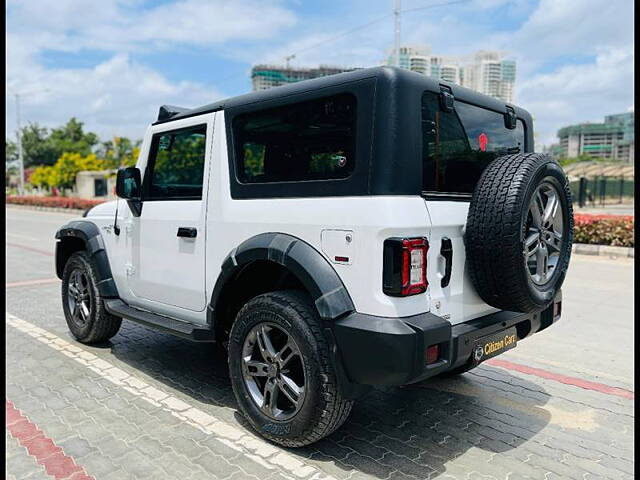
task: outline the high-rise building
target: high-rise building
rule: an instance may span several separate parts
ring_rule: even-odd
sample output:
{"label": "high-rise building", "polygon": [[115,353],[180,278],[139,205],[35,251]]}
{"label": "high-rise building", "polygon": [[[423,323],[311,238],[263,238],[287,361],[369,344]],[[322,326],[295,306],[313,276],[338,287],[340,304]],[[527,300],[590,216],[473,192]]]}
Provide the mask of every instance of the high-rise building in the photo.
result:
{"label": "high-rise building", "polygon": [[[432,54],[429,46],[423,45],[415,46],[403,46],[399,48],[399,67],[403,68],[425,75],[446,81],[461,84],[461,70],[458,60],[452,57],[436,56]],[[392,51],[386,63],[390,65],[395,65],[394,54]]]}
{"label": "high-rise building", "polygon": [[[404,46],[399,48],[399,67],[442,80],[455,83],[502,100],[506,102],[513,102],[516,71],[516,64],[514,60],[505,59],[505,53],[494,51],[479,51],[469,57],[459,57],[432,55],[430,47],[424,46]],[[391,65],[395,64],[394,54],[392,51],[388,58],[387,63]]]}
{"label": "high-rise building", "polygon": [[561,128],[558,132],[559,143],[557,147],[557,155],[562,157],[573,158],[583,154],[598,158],[629,163],[634,163],[634,112],[625,113],[605,116],[604,123],[584,123]]}
{"label": "high-rise building", "polygon": [[308,79],[326,76],[349,71],[356,70],[356,68],[344,68],[321,65],[317,68],[296,68],[268,65],[257,65],[252,68],[251,75],[253,91],[263,90],[278,86],[296,82]]}
{"label": "high-rise building", "polygon": [[462,76],[462,80],[461,84],[466,87],[507,102],[513,102],[516,71],[516,64],[514,60],[503,59],[504,53],[493,51],[477,51],[470,61],[464,62]]}

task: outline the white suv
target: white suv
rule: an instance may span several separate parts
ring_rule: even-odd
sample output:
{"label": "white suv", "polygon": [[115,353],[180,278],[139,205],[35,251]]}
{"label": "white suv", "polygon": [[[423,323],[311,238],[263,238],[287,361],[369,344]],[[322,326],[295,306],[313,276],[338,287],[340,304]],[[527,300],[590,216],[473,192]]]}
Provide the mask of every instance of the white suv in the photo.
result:
{"label": "white suv", "polygon": [[532,118],[525,110],[457,86],[399,69],[382,67],[355,71],[248,94],[191,110],[162,106],[157,121],[147,129],[137,166],[119,170],[116,189],[120,200],[98,205],[57,231],[56,268],[62,283],[62,305],[72,335],[83,343],[103,342],[116,334],[123,318],[195,341],[218,342],[227,348],[230,374],[239,408],[261,435],[284,446],[305,446],[331,433],[347,419],[353,400],[373,386],[408,384],[440,374],[462,373],[554,323],[560,316],[562,283],[568,266],[572,241],[573,219],[568,180],[557,163],[545,155],[533,153]]}

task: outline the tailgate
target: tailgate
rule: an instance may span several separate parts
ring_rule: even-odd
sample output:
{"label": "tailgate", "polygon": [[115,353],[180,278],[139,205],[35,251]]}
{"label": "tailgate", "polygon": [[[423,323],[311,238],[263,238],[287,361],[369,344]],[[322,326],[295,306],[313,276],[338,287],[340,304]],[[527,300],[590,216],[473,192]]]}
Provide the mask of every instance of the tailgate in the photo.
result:
{"label": "tailgate", "polygon": [[[429,244],[427,268],[427,276],[429,283],[429,299],[431,312],[448,320],[453,324],[456,324],[497,311],[497,309],[486,304],[477,294],[471,282],[465,267],[466,258],[463,237],[469,203],[465,201],[459,201],[425,200],[431,223],[430,231],[428,236]],[[450,277],[448,285],[442,287],[442,281],[447,272],[446,250],[449,243],[446,239],[450,240],[451,262]]]}

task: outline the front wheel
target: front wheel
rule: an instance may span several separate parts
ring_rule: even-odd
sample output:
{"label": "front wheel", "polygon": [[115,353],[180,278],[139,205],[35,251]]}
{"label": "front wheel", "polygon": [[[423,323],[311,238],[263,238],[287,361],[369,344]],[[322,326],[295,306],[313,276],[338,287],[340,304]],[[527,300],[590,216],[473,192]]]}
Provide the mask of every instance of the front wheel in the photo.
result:
{"label": "front wheel", "polygon": [[240,310],[230,332],[229,349],[229,368],[234,393],[241,410],[250,423],[261,435],[277,444],[290,447],[298,447],[310,444],[333,432],[345,421],[352,407],[352,402],[342,398],[337,389],[335,372],[329,358],[329,346],[323,335],[320,320],[314,307],[305,295],[296,291],[281,291],[263,294],[252,299]]}
{"label": "front wheel", "polygon": [[88,254],[82,250],[73,254],[66,263],[63,274],[62,285],[62,297],[63,309],[68,326],[73,336],[79,341],[87,344],[103,342],[116,335],[121,325],[121,319],[110,314],[106,311],[103,300],[97,287],[97,273],[94,265]]}

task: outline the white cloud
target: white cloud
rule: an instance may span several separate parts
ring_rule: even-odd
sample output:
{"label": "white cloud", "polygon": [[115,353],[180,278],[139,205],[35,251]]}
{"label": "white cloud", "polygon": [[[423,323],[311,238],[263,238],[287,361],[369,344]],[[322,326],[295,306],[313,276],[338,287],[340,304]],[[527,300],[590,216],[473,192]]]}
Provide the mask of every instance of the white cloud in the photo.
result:
{"label": "white cloud", "polygon": [[[213,85],[187,81],[172,81],[157,71],[131,60],[129,53],[141,51],[156,52],[171,48],[205,47],[223,49],[225,42],[255,40],[278,35],[281,30],[295,24],[296,16],[278,1],[248,0],[185,0],[144,8],[141,0],[102,0],[96,3],[77,0],[59,0],[52,2],[13,0],[7,6],[7,87],[8,102],[6,129],[7,135],[13,135],[15,128],[15,107],[9,95],[16,92],[37,92],[22,98],[22,124],[32,121],[48,126],[57,126],[73,116],[84,122],[87,128],[106,138],[116,135],[127,135],[140,139],[147,124],[154,120],[159,106],[166,103],[187,106],[198,106],[224,97]],[[107,52],[110,58],[89,68],[64,68],[42,64],[41,56],[45,50],[80,52],[89,49]]]}
{"label": "white cloud", "polygon": [[[147,125],[155,120],[160,105],[166,103],[194,107],[220,99],[223,95],[212,88],[193,82],[171,82],[159,73],[131,60],[127,54],[118,54],[92,68],[74,69],[49,69],[32,63],[27,69],[29,76],[28,84],[21,85],[21,91],[38,92],[21,100],[23,124],[31,120],[50,127],[55,127],[73,116],[84,122],[87,128],[106,139],[116,135],[123,135],[141,138]],[[7,133],[15,130],[15,116],[9,115],[7,119]],[[15,113],[15,107],[10,105],[10,113]]]}
{"label": "white cloud", "polygon": [[233,40],[251,40],[267,38],[296,23],[296,16],[277,1],[268,2],[257,0],[182,0],[145,9],[136,8],[140,2],[126,2],[115,0],[104,0],[89,3],[81,0],[59,0],[52,2],[14,1],[9,4],[9,32],[25,34],[32,45],[45,48],[74,51],[86,48],[119,51],[147,50],[179,45],[212,46]]}
{"label": "white cloud", "polygon": [[633,48],[612,50],[598,55],[595,62],[579,65],[568,65],[551,73],[535,75],[519,84],[517,91],[518,103],[535,115],[535,128],[538,133],[537,145],[547,145],[556,141],[555,135],[559,128],[573,123],[589,121],[602,123],[604,115],[625,112],[634,99],[633,83]]}
{"label": "white cloud", "polygon": [[604,44],[612,46],[628,45],[633,39],[633,2],[626,0],[582,0],[578,2],[570,1],[542,0],[537,8],[514,36],[514,44],[520,50],[539,56],[587,53],[593,53]]}
{"label": "white cloud", "polygon": [[[140,136],[144,125],[154,118],[161,103],[196,105],[215,100],[221,94],[211,85],[194,82],[173,82],[147,66],[132,61],[129,52],[206,48],[221,57],[246,62],[248,72],[250,64],[261,62],[283,63],[285,56],[332,37],[360,24],[391,12],[391,1],[356,0],[340,6],[340,11],[310,14],[301,21],[282,0],[183,0],[140,8],[150,4],[141,0],[105,0],[90,3],[80,0],[40,2],[11,0],[8,7],[7,86],[49,87],[57,92],[25,98],[25,117],[55,125],[74,115],[105,135],[127,130],[131,136]],[[538,145],[553,142],[558,127],[587,120],[600,122],[604,115],[626,111],[633,102],[633,2],[626,0],[539,0],[474,0],[468,3],[404,14],[402,43],[430,44],[434,53],[463,56],[481,48],[508,51],[517,61],[516,103],[530,110],[535,117]],[[301,53],[292,63],[299,65],[330,64],[350,66],[372,66],[384,61],[393,42],[393,21],[390,17],[367,28]],[[44,68],[38,56],[43,49],[77,51],[90,48],[110,52],[110,58],[92,68],[78,69]],[[423,6],[424,2],[406,0],[404,8]],[[8,118],[7,132],[12,131],[14,119]],[[501,23],[491,18],[499,13]]]}

